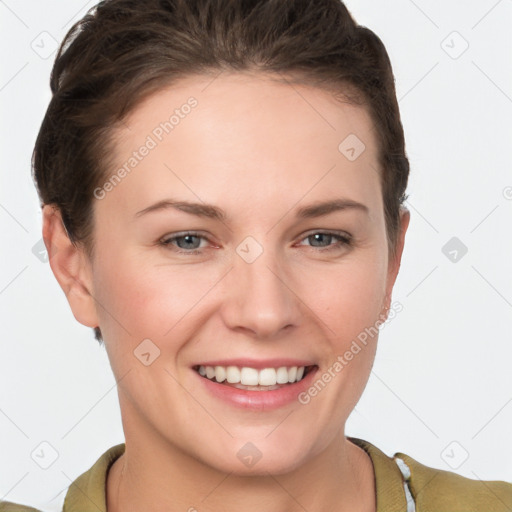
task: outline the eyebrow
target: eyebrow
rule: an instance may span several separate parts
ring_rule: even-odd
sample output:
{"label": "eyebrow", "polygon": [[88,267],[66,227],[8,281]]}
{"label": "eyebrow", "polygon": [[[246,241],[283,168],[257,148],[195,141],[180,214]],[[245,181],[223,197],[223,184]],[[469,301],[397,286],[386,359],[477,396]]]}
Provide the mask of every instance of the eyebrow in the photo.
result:
{"label": "eyebrow", "polygon": [[[197,203],[186,201],[180,201],[169,199],[164,199],[136,213],[134,217],[139,217],[152,212],[164,211],[170,209],[175,209],[187,213],[201,217],[209,218],[224,222],[228,221],[228,216],[224,210],[216,206],[204,203]],[[299,208],[296,212],[296,217],[301,219],[314,218],[330,214],[334,212],[345,210],[359,210],[369,215],[369,209],[366,205],[350,199],[341,198],[325,201],[319,201],[309,205]]]}

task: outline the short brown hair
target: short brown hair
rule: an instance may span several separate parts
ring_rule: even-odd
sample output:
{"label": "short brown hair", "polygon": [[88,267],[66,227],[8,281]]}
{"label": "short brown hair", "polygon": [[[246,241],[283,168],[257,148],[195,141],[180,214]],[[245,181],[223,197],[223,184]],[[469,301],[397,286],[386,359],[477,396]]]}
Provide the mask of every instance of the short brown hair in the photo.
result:
{"label": "short brown hair", "polygon": [[[33,173],[41,204],[52,204],[59,208],[69,239],[76,244],[81,244],[90,257],[94,257],[93,220],[93,190],[104,181],[108,171],[113,129],[144,98],[179,79],[192,75],[215,73],[222,71],[256,71],[287,78],[290,82],[314,85],[331,91],[340,98],[366,106],[373,122],[379,146],[380,174],[388,243],[390,254],[394,256],[400,230],[400,209],[405,199],[409,168],[391,64],[383,43],[371,30],[356,23],[343,3],[338,0],[104,0],[94,7],[70,29],[60,46],[52,69],[50,81],[52,96],[36,141],[32,161]],[[95,327],[95,338],[101,343],[101,330]]]}

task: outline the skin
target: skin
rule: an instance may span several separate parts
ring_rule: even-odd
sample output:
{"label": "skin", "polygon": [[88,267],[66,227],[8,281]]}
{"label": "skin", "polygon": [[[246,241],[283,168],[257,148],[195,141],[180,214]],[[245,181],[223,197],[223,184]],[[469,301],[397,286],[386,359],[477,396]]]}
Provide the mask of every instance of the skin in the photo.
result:
{"label": "skin", "polygon": [[[58,210],[45,205],[43,233],[53,271],[67,297],[75,318],[86,327],[100,326],[118,389],[127,452],[112,465],[107,482],[108,512],[144,510],[149,502],[162,510],[235,511],[243,505],[245,511],[284,511],[375,511],[374,471],[368,455],[344,437],[345,422],[364,390],[374,361],[377,335],[306,405],[296,402],[273,411],[246,411],[228,404],[205,392],[191,366],[200,362],[228,357],[270,358],[293,357],[314,361],[322,375],[362,331],[385,317],[400,263],[410,212],[402,210],[401,230],[395,258],[389,258],[378,169],[377,144],[371,119],[363,107],[335,101],[328,92],[308,86],[279,83],[263,75],[225,72],[214,80],[208,76],[190,77],[153,95],[138,106],[116,132],[114,160],[120,167],[162,121],[194,95],[199,104],[112,190],[94,204],[96,252],[93,262],[67,239]],[[224,222],[170,209],[135,217],[135,213],[165,198],[213,204],[225,210],[230,219]],[[343,197],[365,204],[370,211],[347,209],[312,219],[296,219],[295,210],[312,202]],[[339,143],[353,132],[367,147],[355,161],[349,161],[338,149]],[[148,337],[160,350],[160,356],[146,367],[132,352]],[[248,235],[258,241],[264,252],[249,264],[235,250]],[[263,455],[250,469],[241,463],[236,453],[250,440]],[[341,246],[335,237],[315,241],[316,231],[339,231],[353,235],[352,246]],[[187,230],[200,231],[203,238],[158,245],[160,240]],[[179,254],[177,250],[190,251],[199,246],[201,254]]]}

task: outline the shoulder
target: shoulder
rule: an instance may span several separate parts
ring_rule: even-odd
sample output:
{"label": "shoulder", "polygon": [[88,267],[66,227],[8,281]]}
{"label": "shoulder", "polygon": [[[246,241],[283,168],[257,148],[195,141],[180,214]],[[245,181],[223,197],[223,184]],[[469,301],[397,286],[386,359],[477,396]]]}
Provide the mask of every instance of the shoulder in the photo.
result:
{"label": "shoulder", "polygon": [[394,454],[394,458],[400,458],[409,468],[410,475],[408,479],[408,485],[416,503],[417,512],[426,511],[475,512],[504,512],[512,510],[512,484],[504,481],[489,481],[467,478],[453,472],[432,468],[424,465],[407,455],[399,452]]}
{"label": "shoulder", "polygon": [[378,512],[395,512],[399,510],[414,510],[418,512],[512,512],[512,483],[503,481],[492,481],[467,478],[455,473],[426,466],[404,453],[398,452],[390,457],[370,442],[349,436],[350,440],[365,450],[369,454],[374,467]]}
{"label": "shoulder", "polygon": [[0,512],[41,512],[36,509],[32,507],[19,504],[7,501],[0,501]]}
{"label": "shoulder", "polygon": [[59,495],[50,502],[46,502],[43,506],[44,510],[8,501],[4,501],[0,500],[0,512],[43,512],[49,510],[49,506],[54,510],[73,512],[83,512],[86,510],[91,510],[91,503],[94,503],[94,510],[98,512],[106,510],[106,488],[107,474],[109,469],[115,460],[123,454],[125,449],[125,444],[121,443],[110,448],[103,453],[96,461],[91,468],[79,475],[68,488],[63,496]]}

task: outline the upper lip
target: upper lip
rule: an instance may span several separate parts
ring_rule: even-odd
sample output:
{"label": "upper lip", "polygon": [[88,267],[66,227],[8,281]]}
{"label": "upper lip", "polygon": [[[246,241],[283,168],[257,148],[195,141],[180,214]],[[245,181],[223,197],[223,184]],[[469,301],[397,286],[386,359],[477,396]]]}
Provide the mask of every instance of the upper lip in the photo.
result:
{"label": "upper lip", "polygon": [[207,361],[199,363],[193,366],[221,366],[228,367],[226,366],[248,367],[258,369],[269,368],[290,367],[313,366],[316,364],[309,360],[302,360],[290,358],[277,358],[261,360],[242,358]]}

